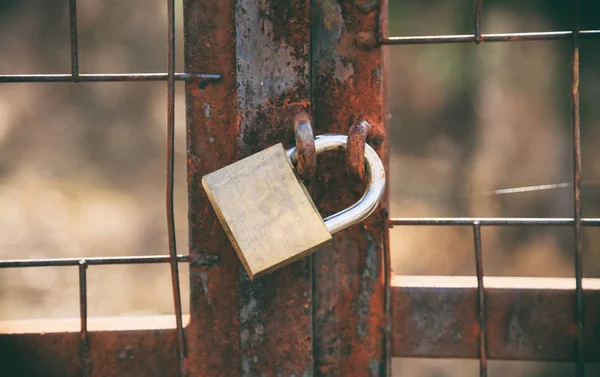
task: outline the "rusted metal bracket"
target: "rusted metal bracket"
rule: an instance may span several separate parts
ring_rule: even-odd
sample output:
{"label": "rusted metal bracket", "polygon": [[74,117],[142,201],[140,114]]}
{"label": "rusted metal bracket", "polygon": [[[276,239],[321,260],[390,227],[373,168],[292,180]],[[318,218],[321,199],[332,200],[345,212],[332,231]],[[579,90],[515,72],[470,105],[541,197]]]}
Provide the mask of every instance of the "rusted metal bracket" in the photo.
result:
{"label": "rusted metal bracket", "polygon": [[350,180],[355,183],[359,183],[364,180],[365,172],[365,159],[364,155],[365,145],[368,141],[372,141],[375,147],[379,147],[383,141],[383,135],[380,134],[381,130],[374,127],[367,121],[362,119],[353,124],[348,133],[348,146],[346,154],[346,167]]}
{"label": "rusted metal bracket", "polygon": [[310,181],[315,174],[317,161],[317,157],[312,126],[310,116],[304,111],[300,111],[294,118],[294,123],[293,127],[295,136],[295,143],[298,154],[298,160],[296,169],[301,178],[306,181]]}

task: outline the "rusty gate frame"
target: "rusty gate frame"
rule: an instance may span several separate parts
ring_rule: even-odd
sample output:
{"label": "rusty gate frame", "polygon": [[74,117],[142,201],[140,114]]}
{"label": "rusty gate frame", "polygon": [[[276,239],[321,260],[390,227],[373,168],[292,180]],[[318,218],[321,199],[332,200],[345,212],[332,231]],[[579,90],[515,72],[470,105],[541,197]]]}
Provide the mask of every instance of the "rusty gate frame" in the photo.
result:
{"label": "rusty gate frame", "polygon": [[[0,261],[0,269],[51,266],[79,266],[80,319],[72,321],[16,321],[0,323],[0,364],[19,375],[236,376],[389,376],[391,357],[479,358],[481,375],[487,375],[487,359],[575,361],[577,377],[584,376],[584,362],[599,362],[600,332],[596,320],[600,315],[600,285],[597,279],[582,279],[582,226],[600,226],[600,218],[582,218],[580,191],[581,157],[579,110],[579,39],[600,37],[600,30],[579,30],[579,2],[575,0],[573,30],[534,33],[482,34],[482,0],[474,0],[474,30],[470,35],[387,37],[387,0],[292,0],[184,0],[185,73],[175,73],[174,0],[168,0],[168,73],[79,74],[76,0],[69,0],[71,43],[71,73],[51,75],[0,75],[0,82],[168,81],[167,213],[170,255],[63,259],[33,259]],[[200,186],[201,176],[277,142],[293,143],[292,116],[302,109],[313,115],[316,135],[328,132],[345,133],[358,117],[366,119],[384,136],[388,130],[385,101],[386,45],[446,43],[512,42],[561,39],[572,40],[572,96],[574,218],[389,218],[387,198],[367,221],[337,234],[331,246],[253,283],[246,277]],[[575,233],[575,279],[484,277],[481,244],[482,226],[530,226],[571,226]],[[87,319],[86,271],[91,265],[169,263],[171,267],[176,329],[163,317]],[[447,277],[391,276],[389,257],[389,227],[408,225],[433,226],[470,226],[473,230],[476,277]],[[173,206],[174,80],[186,82],[190,255],[177,255],[174,235]],[[319,157],[317,177],[309,187],[324,216],[358,200],[362,187],[348,184],[345,172],[333,168],[343,163],[343,156]],[[178,263],[189,262],[191,298],[189,321],[185,327],[180,302]],[[387,139],[376,151],[388,167]],[[89,321],[99,330],[88,331]]]}

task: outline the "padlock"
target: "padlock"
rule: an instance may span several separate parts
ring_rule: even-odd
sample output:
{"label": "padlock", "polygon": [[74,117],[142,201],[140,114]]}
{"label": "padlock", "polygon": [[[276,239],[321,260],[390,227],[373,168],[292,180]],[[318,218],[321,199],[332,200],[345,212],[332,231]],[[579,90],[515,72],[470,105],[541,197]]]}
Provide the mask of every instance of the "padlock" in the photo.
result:
{"label": "padlock", "polygon": [[[386,179],[383,165],[377,154],[369,145],[365,146],[365,161],[368,185],[361,199],[350,207],[323,220],[304,185],[293,169],[298,157],[295,147],[285,150],[280,143],[202,177],[202,184],[213,207],[240,260],[251,279],[267,273],[307,256],[321,246],[331,241],[333,234],[365,219],[375,210],[384,192]],[[316,153],[334,150],[345,150],[348,139],[346,135],[327,134],[315,137]]]}

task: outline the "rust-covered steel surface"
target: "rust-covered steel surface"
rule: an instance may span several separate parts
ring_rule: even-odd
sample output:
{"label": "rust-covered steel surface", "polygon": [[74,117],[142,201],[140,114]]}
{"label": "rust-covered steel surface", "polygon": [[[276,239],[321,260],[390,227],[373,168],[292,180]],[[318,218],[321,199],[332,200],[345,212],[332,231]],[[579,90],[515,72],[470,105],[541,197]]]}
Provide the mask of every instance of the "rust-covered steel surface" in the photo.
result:
{"label": "rust-covered steel surface", "polygon": [[[366,221],[336,234],[331,245],[318,250],[314,255],[315,376],[386,376],[389,372],[386,351],[385,281],[384,254],[384,227],[388,225],[383,216],[387,201],[385,197],[379,208]],[[357,1],[313,0],[312,4],[312,93],[315,134],[332,133],[347,134],[352,124],[360,119],[366,120],[383,135],[387,135],[386,126],[384,91],[385,64],[383,50],[375,45],[381,29],[385,28],[387,1],[365,0]],[[316,203],[324,215],[329,215],[360,199],[364,185],[351,185],[345,170],[345,155],[326,153],[318,157],[317,174],[313,187]],[[387,168],[387,142],[375,147]]]}
{"label": "rust-covered steel surface", "polygon": [[[240,158],[281,142],[287,147],[294,142],[294,119],[297,113],[310,110],[309,54],[310,36],[310,0],[289,0],[271,1],[237,0],[236,5],[236,45],[238,100],[237,109],[239,116],[240,129],[236,139]],[[267,377],[286,376],[311,376],[313,372],[312,331],[312,280],[310,258],[303,259],[252,282],[244,272],[240,272],[240,328],[241,368],[239,376],[263,376]]]}
{"label": "rust-covered steel surface", "polygon": [[192,375],[213,376],[247,376],[312,375],[312,288],[310,259],[306,258],[254,282],[247,278],[200,185],[203,175],[281,141],[287,146],[294,142],[293,117],[302,110],[310,112],[309,51],[310,29],[308,0],[273,1],[243,1],[212,1],[189,0],[185,2],[186,71],[218,70],[225,77],[218,86],[203,88],[193,84],[187,85],[189,153],[190,228],[192,236],[191,293],[191,322],[188,328],[188,369]]}
{"label": "rust-covered steel surface", "polygon": [[[486,292],[487,355],[489,359],[552,361],[576,361],[575,341],[578,328],[574,320],[575,279],[533,278],[485,278]],[[397,357],[459,358],[479,358],[478,337],[479,333],[477,280],[473,278],[431,276],[427,277],[396,277],[392,284],[393,320],[393,355]],[[585,303],[584,321],[586,331],[584,335],[585,349],[584,359],[588,362],[600,362],[600,355],[594,351],[600,348],[600,330],[598,319],[600,315],[600,281],[596,279],[583,279]]]}
{"label": "rust-covered steel surface", "polygon": [[219,84],[206,86],[201,83],[191,82],[186,84],[187,137],[188,143],[188,184],[190,240],[190,322],[186,328],[187,352],[186,365],[189,376],[235,376],[239,374],[240,356],[239,327],[239,263],[236,255],[201,187],[201,177],[237,160],[237,141],[240,127],[238,114],[235,110],[237,106],[235,66],[235,26],[233,1],[209,0],[184,0],[185,72],[201,72],[205,69],[222,73],[223,77]]}
{"label": "rust-covered steel surface", "polygon": [[[574,317],[575,279],[535,278],[507,278],[485,277],[487,313],[488,359],[555,361],[575,361],[575,339],[577,331]],[[479,358],[478,341],[479,326],[477,302],[477,277],[411,276],[395,276],[392,282],[393,320],[393,357],[457,358]],[[118,375],[123,376],[177,376],[177,356],[173,349],[163,345],[176,343],[174,329],[151,330],[100,331],[90,330],[90,352],[88,356],[88,376]],[[61,376],[80,375],[80,361],[78,357],[79,340],[77,322],[73,321],[71,332],[50,333],[0,334],[0,365],[19,372],[11,375]],[[586,330],[584,337],[586,362],[600,363],[600,354],[594,351],[600,348],[600,279],[583,279],[585,305],[584,322]],[[209,370],[204,374],[188,373],[188,376],[203,376],[224,375],[221,370]],[[240,364],[233,364],[231,377],[241,375]],[[102,328],[123,328],[106,322]],[[291,344],[285,339],[280,339],[282,348]],[[188,353],[188,364],[198,364],[197,360],[191,359]],[[191,341],[191,332],[188,324],[186,338]],[[48,320],[46,328],[51,329],[53,320]],[[236,333],[234,340],[240,340]]]}
{"label": "rust-covered steel surface", "polygon": [[[93,377],[112,376],[177,376],[177,355],[173,348],[164,346],[176,344],[176,336],[173,328],[163,330],[105,331],[93,331],[89,333],[89,341],[90,349],[87,355],[87,376]],[[80,341],[78,332],[62,332],[60,333],[34,334],[0,334],[0,375],[13,377],[22,376],[82,376],[79,352]]]}

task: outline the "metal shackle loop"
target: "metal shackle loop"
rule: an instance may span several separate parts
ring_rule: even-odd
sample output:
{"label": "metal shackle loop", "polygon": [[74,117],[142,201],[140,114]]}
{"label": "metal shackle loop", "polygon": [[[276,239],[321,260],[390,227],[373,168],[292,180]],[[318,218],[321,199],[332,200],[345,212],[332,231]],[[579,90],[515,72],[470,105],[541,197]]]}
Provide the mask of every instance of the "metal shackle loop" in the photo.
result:
{"label": "metal shackle loop", "polygon": [[[338,232],[367,218],[376,208],[384,193],[386,181],[384,166],[376,152],[367,144],[364,151],[367,175],[367,185],[365,192],[360,200],[351,206],[324,219],[324,223],[331,234]],[[315,145],[317,154],[327,151],[342,150],[346,150],[349,138],[345,135],[333,134],[325,134],[315,137]],[[293,147],[286,151],[287,156],[295,167],[298,160],[297,148]]]}

